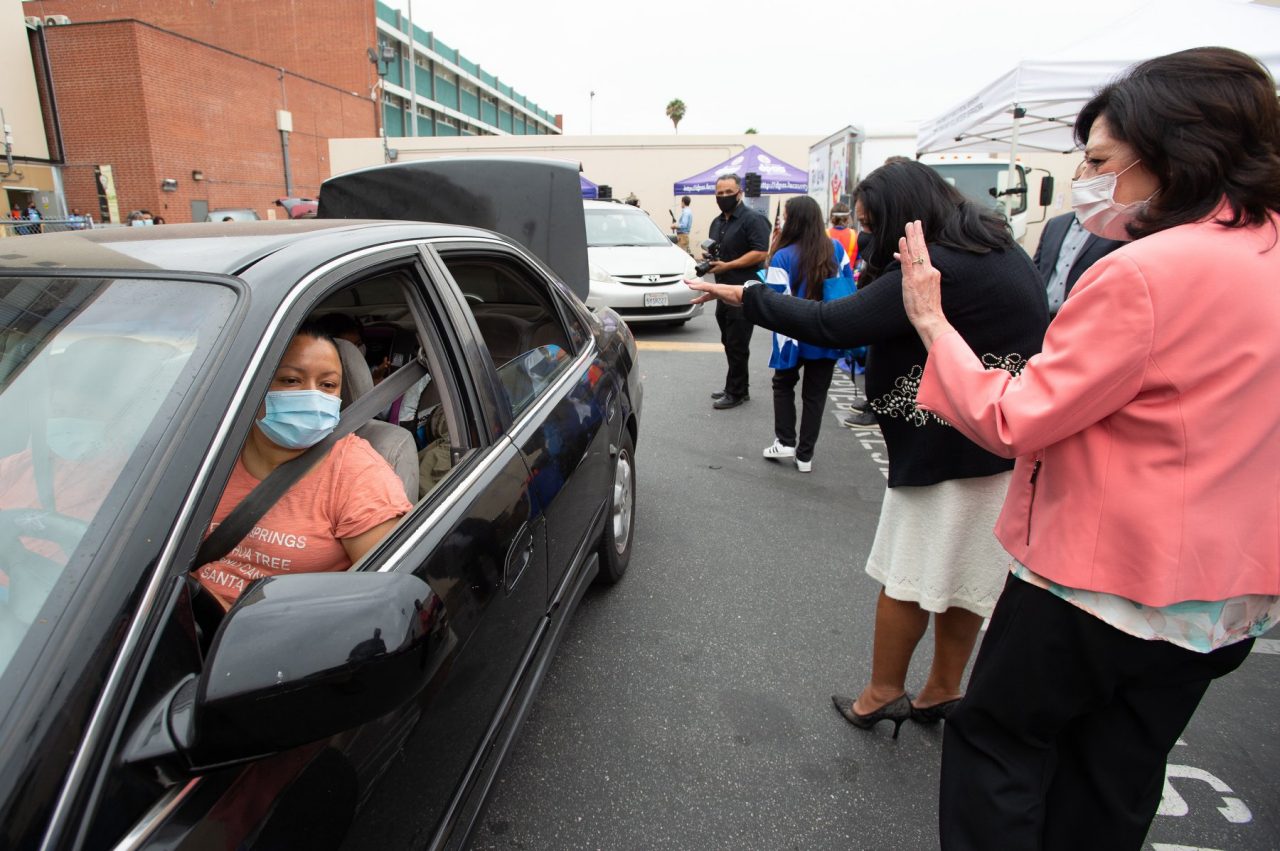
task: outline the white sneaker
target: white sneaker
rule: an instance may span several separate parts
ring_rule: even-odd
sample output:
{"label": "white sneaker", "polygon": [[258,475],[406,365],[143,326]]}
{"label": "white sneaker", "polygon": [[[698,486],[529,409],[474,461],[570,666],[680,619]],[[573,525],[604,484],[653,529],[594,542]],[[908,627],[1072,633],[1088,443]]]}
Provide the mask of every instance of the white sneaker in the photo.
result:
{"label": "white sneaker", "polygon": [[774,442],[763,450],[763,457],[770,460],[778,460],[788,458],[794,458],[796,453],[795,447],[782,445],[776,437]]}
{"label": "white sneaker", "polygon": [[807,461],[803,461],[797,458],[795,461],[796,469],[802,473],[809,473],[812,469],[812,460]]}

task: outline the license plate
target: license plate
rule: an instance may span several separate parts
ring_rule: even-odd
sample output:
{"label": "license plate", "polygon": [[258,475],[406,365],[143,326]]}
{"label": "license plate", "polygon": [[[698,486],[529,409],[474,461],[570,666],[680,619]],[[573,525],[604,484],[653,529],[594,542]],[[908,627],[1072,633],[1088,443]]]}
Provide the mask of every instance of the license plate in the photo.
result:
{"label": "license plate", "polygon": [[646,293],[644,296],[644,307],[665,307],[669,305],[668,297],[668,293]]}

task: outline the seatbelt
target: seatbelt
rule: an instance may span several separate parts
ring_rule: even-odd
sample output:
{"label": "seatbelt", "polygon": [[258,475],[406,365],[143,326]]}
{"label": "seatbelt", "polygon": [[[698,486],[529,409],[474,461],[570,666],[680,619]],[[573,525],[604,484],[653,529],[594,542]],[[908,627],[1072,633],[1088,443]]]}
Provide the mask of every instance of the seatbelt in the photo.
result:
{"label": "seatbelt", "polygon": [[275,469],[246,496],[202,543],[196,555],[195,566],[202,566],[221,559],[243,540],[262,516],[299,480],[327,455],[335,443],[369,421],[428,372],[421,360],[415,359],[398,370],[349,406],[341,415],[338,426],[323,440]]}

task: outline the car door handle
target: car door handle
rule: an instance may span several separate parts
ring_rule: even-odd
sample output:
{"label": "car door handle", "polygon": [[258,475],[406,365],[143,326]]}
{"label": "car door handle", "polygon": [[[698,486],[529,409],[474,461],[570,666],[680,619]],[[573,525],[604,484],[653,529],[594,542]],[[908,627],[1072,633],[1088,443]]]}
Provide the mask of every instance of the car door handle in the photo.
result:
{"label": "car door handle", "polygon": [[514,590],[533,558],[536,537],[533,526],[526,522],[521,527],[508,552],[505,567],[504,583],[505,589],[508,594]]}

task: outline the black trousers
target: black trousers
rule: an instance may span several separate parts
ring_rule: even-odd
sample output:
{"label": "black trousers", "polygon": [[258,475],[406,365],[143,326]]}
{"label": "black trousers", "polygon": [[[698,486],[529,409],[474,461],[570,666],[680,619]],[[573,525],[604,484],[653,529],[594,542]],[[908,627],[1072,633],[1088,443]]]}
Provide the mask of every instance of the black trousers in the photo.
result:
{"label": "black trousers", "polygon": [[[794,369],[776,370],[772,381],[774,402],[775,436],[783,445],[796,447],[796,457],[803,461],[811,460],[820,429],[826,401],[826,395],[832,379],[835,361],[828,359],[802,360]],[[795,386],[804,372],[801,388],[802,413],[798,443],[796,432]]]}
{"label": "black trousers", "polygon": [[724,391],[731,396],[740,397],[748,395],[748,363],[750,351],[750,340],[754,326],[747,320],[742,307],[731,307],[717,300],[716,307],[716,318],[728,363]]}
{"label": "black trousers", "polygon": [[943,849],[1140,849],[1161,798],[1166,757],[1193,714],[1211,680],[1234,670],[1246,659],[1254,641],[1250,639],[1203,655],[1160,640],[1143,640],[1120,631],[1045,590],[1010,575],[996,607],[973,670],[965,698],[946,720],[940,798],[940,838]]}

